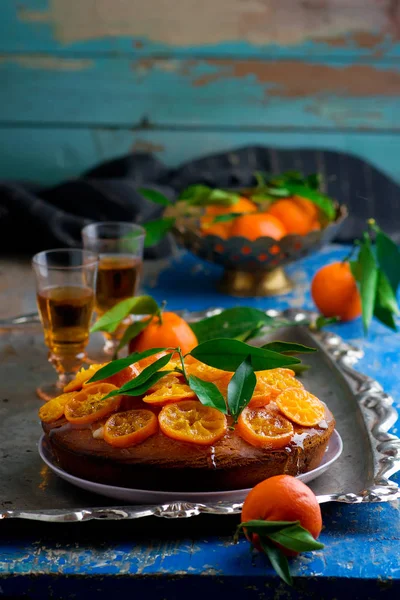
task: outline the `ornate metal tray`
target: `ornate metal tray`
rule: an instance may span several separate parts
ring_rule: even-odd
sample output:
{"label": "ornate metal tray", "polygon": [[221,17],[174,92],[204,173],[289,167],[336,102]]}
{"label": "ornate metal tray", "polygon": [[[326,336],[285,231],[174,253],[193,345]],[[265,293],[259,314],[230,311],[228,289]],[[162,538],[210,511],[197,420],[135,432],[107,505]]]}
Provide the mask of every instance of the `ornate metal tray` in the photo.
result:
{"label": "ornate metal tray", "polygon": [[[46,360],[46,352],[39,327],[30,316],[9,327],[3,322],[0,337],[0,379],[2,383],[2,393],[0,399],[0,478],[5,483],[0,489],[0,519],[19,518],[53,522],[84,521],[94,519],[134,519],[152,515],[167,518],[185,518],[204,513],[222,515],[240,513],[241,504],[228,502],[201,504],[176,502],[160,505],[138,506],[119,506],[102,497],[78,489],[56,477],[41,461],[37,452],[37,443],[41,430],[37,415],[39,404],[34,392],[35,386],[45,378],[54,376]],[[307,327],[292,327],[274,331],[267,339],[284,339],[317,346],[320,351],[306,359],[312,368],[303,376],[306,387],[329,405],[336,418],[338,430],[343,439],[344,450],[340,458],[326,473],[310,484],[321,503],[325,502],[364,503],[390,501],[400,498],[399,486],[389,478],[400,469],[400,439],[388,432],[397,419],[397,411],[392,407],[393,401],[376,381],[352,368],[362,356],[362,352],[346,343],[339,336],[325,332],[311,332]],[[300,323],[311,316],[309,312],[292,310],[282,312],[267,311],[271,316],[288,317]],[[215,310],[185,316],[194,319],[219,312]],[[264,337],[256,342],[266,343]]]}

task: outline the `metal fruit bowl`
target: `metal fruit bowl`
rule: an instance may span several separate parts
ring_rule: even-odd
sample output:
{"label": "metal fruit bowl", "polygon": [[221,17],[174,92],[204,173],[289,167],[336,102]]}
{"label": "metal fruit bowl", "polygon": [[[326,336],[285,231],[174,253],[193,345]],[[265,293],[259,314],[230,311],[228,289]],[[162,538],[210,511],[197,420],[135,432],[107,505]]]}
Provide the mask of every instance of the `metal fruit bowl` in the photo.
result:
{"label": "metal fruit bowl", "polygon": [[220,285],[221,291],[235,296],[265,296],[283,294],[291,290],[293,286],[286,274],[283,267],[316,251],[333,240],[347,215],[347,208],[343,205],[336,205],[336,218],[324,226],[318,231],[313,231],[305,235],[287,235],[278,241],[269,237],[261,237],[254,241],[241,237],[232,237],[226,240],[218,236],[202,234],[200,227],[200,212],[196,210],[183,214],[174,211],[176,219],[173,232],[178,242],[201,259],[220,265],[225,269]]}

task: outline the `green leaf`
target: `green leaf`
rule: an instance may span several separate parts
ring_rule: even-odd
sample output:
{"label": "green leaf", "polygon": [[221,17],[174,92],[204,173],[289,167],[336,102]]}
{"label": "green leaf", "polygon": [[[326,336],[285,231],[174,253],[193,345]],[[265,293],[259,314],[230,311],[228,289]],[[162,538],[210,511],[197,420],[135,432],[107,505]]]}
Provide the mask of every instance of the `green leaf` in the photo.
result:
{"label": "green leaf", "polygon": [[310,533],[299,524],[295,524],[290,527],[282,530],[268,533],[269,538],[277,543],[290,550],[298,552],[312,551],[324,548],[323,544],[316,541]]}
{"label": "green leaf", "polygon": [[145,188],[141,188],[137,191],[146,198],[153,202],[161,205],[166,207],[172,205],[172,202],[164,195],[158,191],[150,189]]}
{"label": "green leaf", "polygon": [[361,245],[358,260],[361,272],[360,284],[360,291],[362,307],[362,317],[364,329],[364,332],[367,333],[374,312],[375,302],[377,292],[378,274],[378,269],[374,255],[372,251],[369,238],[365,237]]}
{"label": "green leaf", "polygon": [[222,338],[234,338],[250,331],[261,324],[270,325],[274,324],[274,319],[268,316],[262,311],[257,309],[245,307],[238,307],[224,310],[219,314],[190,324],[191,328],[195,334],[199,342],[203,342],[217,337]]}
{"label": "green leaf", "polygon": [[165,217],[163,218],[155,219],[142,224],[146,232],[145,243],[145,248],[151,247],[159,243],[165,236],[170,230],[173,226],[175,222],[175,218],[171,217]]}
{"label": "green leaf", "polygon": [[103,367],[96,372],[93,376],[87,383],[93,383],[107,378],[121,371],[132,364],[140,360],[161,352],[165,350],[165,348],[153,348],[153,349],[140,352],[135,352],[126,357],[120,359],[114,360]]}
{"label": "green leaf", "polygon": [[312,367],[309,365],[304,363],[301,363],[297,364],[293,364],[286,367],[292,369],[295,373],[295,374],[299,376],[303,374],[303,373],[307,371]]}
{"label": "green leaf", "polygon": [[291,586],[293,585],[293,581],[290,573],[288,561],[286,557],[278,547],[271,542],[268,538],[260,537],[260,544],[264,552],[270,561],[273,568],[282,580],[287,584]]}
{"label": "green leaf", "polygon": [[381,323],[394,331],[397,331],[397,326],[392,312],[387,309],[380,306],[379,302],[379,298],[377,297],[374,310],[374,315]]}
{"label": "green leaf", "polygon": [[[123,385],[119,389],[109,393],[107,397],[124,394],[137,388],[141,388],[155,373],[160,372],[163,367],[167,365],[170,360],[172,356],[172,353],[169,353],[148,366],[137,376]],[[162,376],[169,373],[173,371],[162,371]]]}
{"label": "green leaf", "polygon": [[243,409],[247,406],[251,399],[257,383],[257,379],[252,366],[251,356],[249,356],[238,366],[228,385],[227,400],[230,412],[236,422],[238,417]]}
{"label": "green leaf", "polygon": [[239,213],[231,212],[233,213],[224,214],[215,216],[213,220],[214,223],[227,222],[231,221],[238,217],[239,217],[246,213]]}
{"label": "green leaf", "polygon": [[132,397],[138,397],[143,395],[161,379],[165,376],[173,372],[174,371],[158,371],[152,375],[149,379],[140,386],[133,388],[128,389],[121,393],[122,388],[116,391],[110,392],[104,399],[117,395],[121,394]]}
{"label": "green leaf", "polygon": [[318,172],[317,174],[313,174],[309,175],[306,179],[306,184],[312,189],[316,190],[320,190],[320,189],[322,185],[322,177]]}
{"label": "green leaf", "polygon": [[390,283],[383,271],[379,269],[378,271],[377,294],[377,298],[379,301],[379,305],[394,314],[398,314],[399,312],[396,296]]}
{"label": "green leaf", "polygon": [[358,260],[351,260],[353,261],[349,261],[350,269],[353,276],[357,282],[360,282],[361,278],[361,266]]}
{"label": "green leaf", "polygon": [[336,212],[334,204],[331,198],[320,192],[303,185],[298,184],[289,182],[291,183],[286,183],[286,187],[291,195],[296,195],[310,200],[321,209],[330,221],[335,220]]}
{"label": "green leaf", "polygon": [[376,237],[376,243],[377,257],[380,268],[382,269],[395,293],[397,291],[400,281],[400,252],[398,247],[395,242],[380,229],[381,228],[376,227],[377,232]]}
{"label": "green leaf", "polygon": [[137,337],[149,324],[152,320],[150,319],[143,320],[137,321],[128,326],[123,335],[116,350],[117,353],[120,350],[126,345],[133,339]]}
{"label": "green leaf", "polygon": [[270,350],[276,352],[284,354],[312,353],[316,352],[317,350],[316,348],[308,347],[304,345],[296,343],[280,341],[276,341],[265,344],[262,348]]}
{"label": "green leaf", "polygon": [[90,330],[91,333],[98,331],[104,331],[109,333],[113,333],[124,319],[130,314],[151,315],[159,313],[160,309],[155,300],[150,296],[145,295],[127,299],[120,302],[100,317],[94,324]]}
{"label": "green leaf", "polygon": [[265,327],[264,323],[258,323],[255,327],[250,330],[243,332],[234,338],[240,341],[247,342],[250,340],[258,336],[261,332],[261,330]]}
{"label": "green leaf", "polygon": [[298,521],[277,521],[259,520],[256,519],[244,522],[243,522],[238,525],[238,530],[244,529],[249,533],[255,533],[259,535],[264,535],[268,536],[272,532],[280,531],[283,529],[297,525],[301,523]]}
{"label": "green leaf", "polygon": [[222,394],[214,383],[205,381],[195,376],[191,375],[189,377],[189,386],[195,393],[202,404],[216,409],[225,414],[227,413],[226,403]]}
{"label": "green leaf", "polygon": [[339,319],[338,317],[326,317],[323,315],[319,315],[316,320],[314,326],[316,330],[319,330],[325,326],[336,323],[340,320]]}
{"label": "green leaf", "polygon": [[301,362],[294,357],[285,356],[281,354],[264,349],[251,346],[243,342],[237,340],[231,339],[216,338],[200,344],[190,352],[193,357],[210,366],[231,372],[236,370],[243,361],[249,356],[251,356],[253,369],[256,371],[288,366]]}
{"label": "green leaf", "polygon": [[211,187],[201,184],[192,184],[180,192],[179,196],[179,200],[186,200],[184,201],[192,200],[196,198],[204,197],[208,197],[211,191]]}
{"label": "green leaf", "polygon": [[214,204],[224,206],[231,206],[237,203],[240,197],[239,194],[216,188],[212,188],[208,186],[200,184],[196,184],[188,187],[180,193],[179,199],[185,201],[192,206],[205,206],[210,204]]}

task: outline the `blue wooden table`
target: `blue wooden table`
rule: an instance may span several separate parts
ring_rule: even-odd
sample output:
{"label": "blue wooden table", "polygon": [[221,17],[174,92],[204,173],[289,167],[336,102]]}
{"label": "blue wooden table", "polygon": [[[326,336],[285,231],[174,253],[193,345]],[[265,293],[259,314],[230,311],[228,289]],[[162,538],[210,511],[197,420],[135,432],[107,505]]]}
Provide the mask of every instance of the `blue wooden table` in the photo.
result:
{"label": "blue wooden table", "polygon": [[[78,598],[105,597],[122,592],[126,594],[145,594],[151,598],[188,598],[202,600],[207,597],[258,599],[266,597],[281,598],[394,598],[400,595],[400,570],[399,557],[400,524],[398,504],[348,505],[322,504],[324,527],[320,540],[326,545],[323,551],[304,554],[292,561],[291,569],[295,579],[295,590],[290,589],[278,579],[262,555],[252,555],[247,542],[242,539],[236,546],[231,541],[238,517],[201,516],[186,520],[147,519],[134,522],[95,522],[60,525],[41,524],[24,521],[10,521],[0,523],[0,597],[59,598]],[[215,285],[220,275],[220,269],[199,261],[188,254],[181,254],[169,262],[157,277],[148,277],[145,289],[159,300],[167,300],[169,309],[185,308],[197,310],[212,306],[233,306],[239,303],[237,299],[216,293]],[[374,322],[367,340],[363,337],[360,322],[332,326],[342,337],[363,348],[365,355],[358,368],[376,378],[397,401],[399,397],[400,372],[397,367],[399,337]],[[344,256],[347,248],[332,246],[287,269],[296,284],[295,292],[279,298],[245,300],[241,303],[261,308],[312,307],[309,292],[310,277],[321,265]]]}

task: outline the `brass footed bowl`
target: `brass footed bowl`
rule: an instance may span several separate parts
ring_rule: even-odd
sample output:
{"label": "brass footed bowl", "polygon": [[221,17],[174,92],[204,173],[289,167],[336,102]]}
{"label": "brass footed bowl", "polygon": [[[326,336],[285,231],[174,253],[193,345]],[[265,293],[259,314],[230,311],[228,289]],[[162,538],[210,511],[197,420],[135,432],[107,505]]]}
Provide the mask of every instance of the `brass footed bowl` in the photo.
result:
{"label": "brass footed bowl", "polygon": [[226,240],[214,235],[203,235],[200,229],[200,216],[195,210],[189,215],[175,214],[176,220],[173,232],[178,242],[195,255],[202,259],[224,267],[224,271],[219,287],[221,291],[228,294],[242,297],[257,296],[270,296],[288,293],[292,289],[293,285],[282,267],[314,252],[332,241],[336,236],[340,227],[347,216],[347,208],[343,205],[337,205],[335,220],[329,223],[318,231],[313,231],[304,236],[298,235],[287,235],[278,241],[269,237],[261,237],[254,241],[241,237],[232,237]]}

